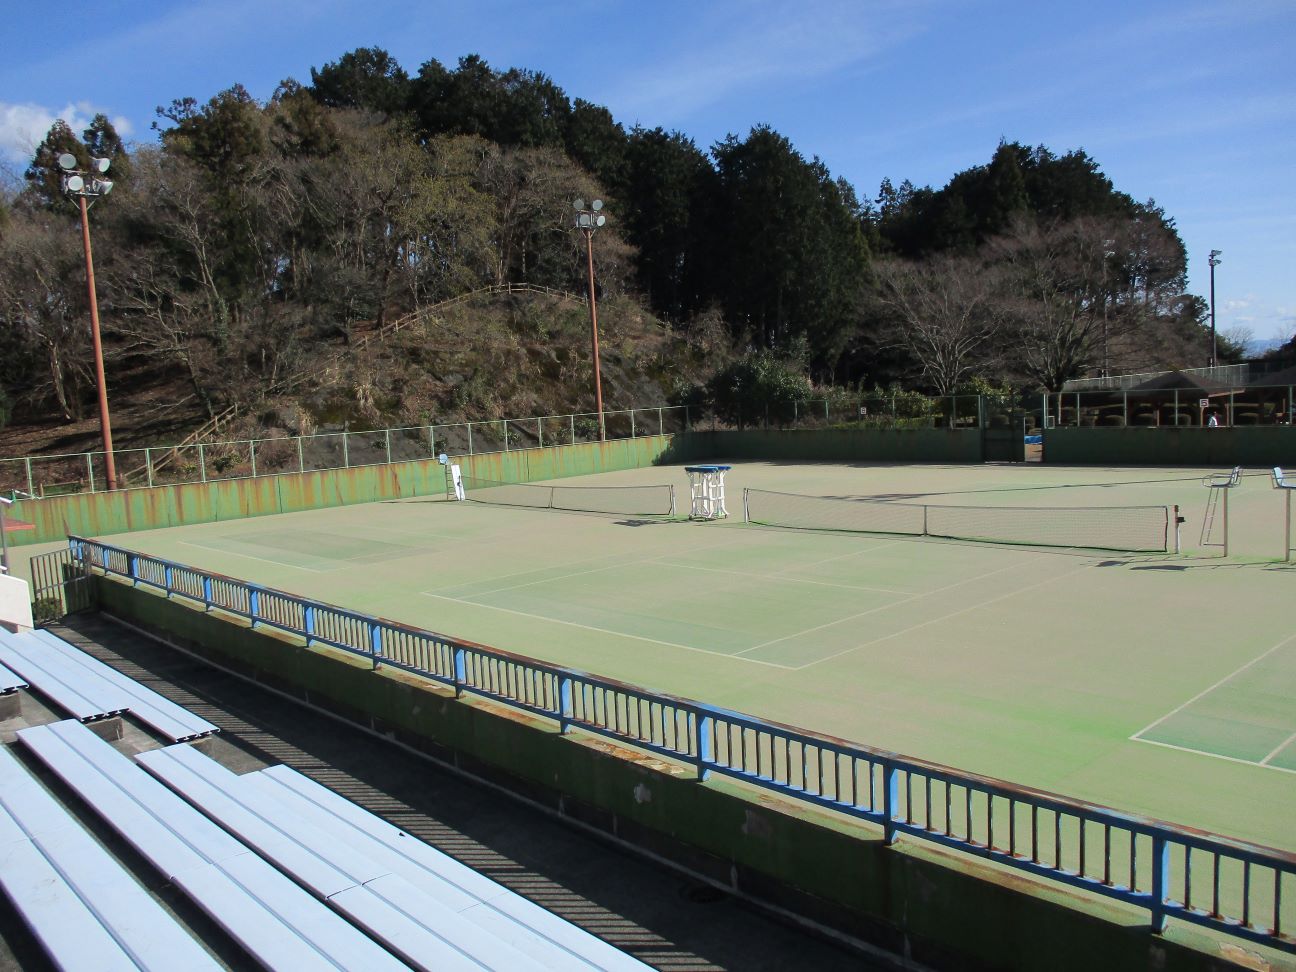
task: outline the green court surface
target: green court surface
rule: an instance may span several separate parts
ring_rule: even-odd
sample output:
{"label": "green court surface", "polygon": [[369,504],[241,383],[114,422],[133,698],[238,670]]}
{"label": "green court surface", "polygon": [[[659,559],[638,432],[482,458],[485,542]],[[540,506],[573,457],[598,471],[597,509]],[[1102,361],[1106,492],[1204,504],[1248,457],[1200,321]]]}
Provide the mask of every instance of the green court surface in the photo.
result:
{"label": "green court surface", "polygon": [[[727,478],[730,519],[716,522],[526,509],[429,497],[113,536],[107,542],[487,645],[1010,781],[1286,849],[1296,845],[1296,568],[1282,562],[1283,503],[1265,476],[1248,475],[1230,495],[1230,557],[1200,535],[1209,492],[1200,483],[1209,470],[993,466],[750,463],[735,466]],[[770,527],[742,523],[742,488],[948,506],[1061,507],[1181,505],[1184,553],[1137,554]],[[679,466],[562,480],[562,485],[676,484],[681,514],[688,514],[688,480]],[[1222,510],[1209,539],[1221,539]]]}

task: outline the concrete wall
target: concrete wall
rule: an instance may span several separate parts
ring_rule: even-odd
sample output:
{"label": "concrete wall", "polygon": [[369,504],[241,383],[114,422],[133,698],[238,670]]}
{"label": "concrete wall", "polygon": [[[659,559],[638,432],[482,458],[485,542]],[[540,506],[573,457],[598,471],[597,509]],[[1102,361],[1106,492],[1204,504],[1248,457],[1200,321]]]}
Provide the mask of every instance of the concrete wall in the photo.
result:
{"label": "concrete wall", "polygon": [[958,969],[1137,970],[1216,970],[1241,968],[1225,956],[1243,959],[1251,953],[1233,944],[1221,945],[1190,927],[1176,925],[1167,938],[1151,935],[1143,912],[1079,892],[1041,885],[1022,876],[913,840],[885,847],[876,829],[717,777],[700,784],[693,769],[577,732],[561,736],[552,722],[474,698],[455,699],[452,692],[416,676],[390,669],[373,670],[369,661],[326,649],[304,647],[297,639],[213,614],[107,578],[94,579],[101,609],[157,637],[394,739],[632,846],[667,859],[746,896],[925,964]]}
{"label": "concrete wall", "polygon": [[1043,431],[1043,456],[1045,462],[1061,464],[1212,466],[1296,467],[1296,426],[1237,426],[1219,428],[1177,427],[1052,428]]}
{"label": "concrete wall", "polygon": [[[416,496],[445,494],[444,469],[435,459],[285,474],[253,478],[141,488],[19,501],[7,509],[7,515],[35,524],[35,529],[10,534],[10,544],[32,544],[63,540],[67,535],[102,536],[131,531],[297,511]],[[671,447],[671,435],[457,457],[467,476],[499,482],[522,482],[650,466]]]}
{"label": "concrete wall", "polygon": [[912,463],[978,463],[983,461],[981,430],[851,428],[847,429],[786,430],[693,431],[689,434],[700,454],[712,458],[761,461],[890,461]]}

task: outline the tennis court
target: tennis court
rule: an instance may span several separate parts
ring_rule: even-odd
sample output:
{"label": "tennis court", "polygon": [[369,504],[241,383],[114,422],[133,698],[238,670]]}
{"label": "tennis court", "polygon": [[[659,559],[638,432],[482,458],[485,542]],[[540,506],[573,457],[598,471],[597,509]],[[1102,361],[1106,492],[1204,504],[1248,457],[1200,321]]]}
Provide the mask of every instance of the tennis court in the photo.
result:
{"label": "tennis court", "polygon": [[[137,533],[109,539],[118,545],[541,659],[984,774],[1279,847],[1296,844],[1296,614],[1290,607],[1296,569],[1281,562],[1282,499],[1262,475],[1246,476],[1231,494],[1229,558],[1219,557],[1219,515],[1203,546],[1207,470],[911,465],[748,463],[728,473],[729,520],[699,523],[662,515],[661,491],[622,488],[674,483],[681,516],[688,513],[688,482],[678,466],[561,480],[560,487],[617,487],[586,493],[562,489],[540,504],[522,488],[468,488],[481,502],[456,503],[432,497]],[[920,509],[957,509],[958,531],[1010,535],[995,543],[896,533],[847,532],[843,527],[877,528],[874,516],[911,518]],[[1181,506],[1183,553],[1132,553],[1075,546],[1147,548],[1158,513],[1080,513],[1104,506],[1161,510]],[[742,522],[742,489],[750,487],[753,517],[801,523],[797,529]],[[787,495],[837,498],[843,505],[770,499]]]}

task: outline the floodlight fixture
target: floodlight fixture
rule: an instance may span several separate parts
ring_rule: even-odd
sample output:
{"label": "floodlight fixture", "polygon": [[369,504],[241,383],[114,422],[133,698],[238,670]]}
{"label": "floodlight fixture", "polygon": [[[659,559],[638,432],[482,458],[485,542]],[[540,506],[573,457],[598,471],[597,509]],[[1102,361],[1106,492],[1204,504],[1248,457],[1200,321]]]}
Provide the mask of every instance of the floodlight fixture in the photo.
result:
{"label": "floodlight fixture", "polygon": [[102,174],[107,172],[110,166],[110,159],[98,157],[91,157],[91,168],[95,171]]}
{"label": "floodlight fixture", "polygon": [[585,208],[585,203],[583,199],[577,197],[573,204],[573,208],[578,212]]}
{"label": "floodlight fixture", "polygon": [[69,171],[75,170],[77,166],[77,161],[74,155],[70,153],[63,153],[58,156],[57,163],[63,169]]}
{"label": "floodlight fixture", "polygon": [[596,212],[600,211],[603,207],[603,201],[599,199],[594,199],[591,204],[591,209]]}
{"label": "floodlight fixture", "polygon": [[65,184],[65,189],[71,193],[81,193],[85,188],[85,179],[80,175],[75,174],[66,177]]}

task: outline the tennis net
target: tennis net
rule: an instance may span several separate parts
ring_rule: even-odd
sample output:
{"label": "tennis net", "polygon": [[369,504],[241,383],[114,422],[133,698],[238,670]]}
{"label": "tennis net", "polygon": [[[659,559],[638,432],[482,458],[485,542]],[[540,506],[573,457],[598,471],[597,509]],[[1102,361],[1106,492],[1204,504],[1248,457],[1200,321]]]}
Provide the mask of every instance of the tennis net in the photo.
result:
{"label": "tennis net", "polygon": [[675,512],[674,485],[612,486],[576,486],[522,483],[503,483],[464,476],[463,483],[467,500],[481,503],[539,509],[629,515],[647,515],[670,516]]}
{"label": "tennis net", "polygon": [[744,490],[744,518],[746,522],[788,528],[921,536],[1034,546],[1073,547],[1126,552],[1168,552],[1172,541],[1177,551],[1177,506],[1029,507],[942,506],[792,494],[748,488]]}

